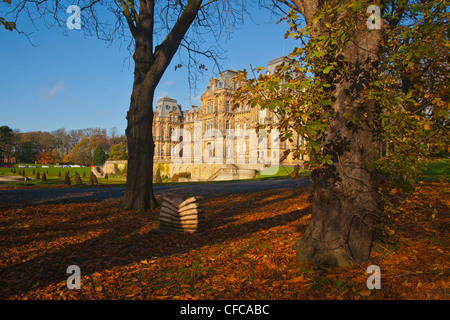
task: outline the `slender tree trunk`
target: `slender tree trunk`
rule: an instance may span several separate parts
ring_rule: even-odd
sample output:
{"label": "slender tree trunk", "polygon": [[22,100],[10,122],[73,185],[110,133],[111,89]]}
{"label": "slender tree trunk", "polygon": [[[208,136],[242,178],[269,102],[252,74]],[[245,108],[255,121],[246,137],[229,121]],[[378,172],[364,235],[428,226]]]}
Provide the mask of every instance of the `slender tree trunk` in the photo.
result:
{"label": "slender tree trunk", "polygon": [[157,205],[153,190],[153,162],[155,145],[152,132],[153,122],[153,101],[155,89],[177,50],[186,33],[196,17],[203,0],[189,0],[182,13],[170,32],[161,44],[153,48],[154,8],[155,0],[142,0],[140,3],[138,24],[134,26],[129,15],[126,15],[130,25],[130,29],[135,39],[136,46],[133,58],[135,62],[135,71],[133,88],[129,110],[127,114],[128,125],[126,131],[128,146],[128,157],[127,180],[123,203],[124,207],[141,211],[154,210]]}
{"label": "slender tree trunk", "polygon": [[[333,165],[313,171],[312,202],[312,211],[311,222],[302,238],[296,244],[298,261],[308,261],[327,266],[347,266],[353,261],[361,262],[369,258],[376,230],[383,212],[378,192],[378,179],[376,170],[367,164],[378,158],[378,124],[380,111],[374,103],[362,100],[365,91],[378,64],[378,54],[381,37],[381,31],[369,31],[365,26],[365,21],[357,21],[360,31],[354,37],[352,42],[342,54],[343,66],[349,73],[330,73],[328,81],[333,84],[333,108],[336,115],[330,122],[330,126],[322,137],[323,152],[330,155],[333,161]],[[319,1],[294,1],[298,2],[309,21],[314,11],[320,9]],[[359,118],[361,123],[351,124],[343,113]]]}
{"label": "slender tree trunk", "polygon": [[128,125],[126,131],[128,146],[128,157],[127,180],[126,189],[123,201],[125,207],[132,208],[140,211],[144,211],[156,208],[157,204],[153,192],[152,184],[153,178],[153,167],[154,145],[152,132],[153,110],[153,99],[156,86],[152,81],[148,81],[145,76],[149,71],[151,64],[149,61],[152,55],[145,51],[143,44],[137,44],[134,56],[135,62],[135,79],[132,92],[130,108],[127,114]]}

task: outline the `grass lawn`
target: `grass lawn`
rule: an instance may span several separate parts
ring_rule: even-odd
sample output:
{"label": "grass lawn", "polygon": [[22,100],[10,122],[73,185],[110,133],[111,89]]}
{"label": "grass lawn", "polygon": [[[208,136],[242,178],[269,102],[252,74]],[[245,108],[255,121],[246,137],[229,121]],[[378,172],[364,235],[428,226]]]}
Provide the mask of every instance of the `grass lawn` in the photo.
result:
{"label": "grass lawn", "polygon": [[[16,173],[19,170],[25,170],[25,175],[33,180],[27,183],[28,187],[53,187],[64,185],[64,173],[68,171],[73,185],[76,171],[82,178],[83,185],[87,185],[89,180],[89,176],[91,169],[90,167],[71,168],[57,168],[53,165],[49,165],[49,168],[42,168],[42,165],[37,164],[35,168],[29,168],[30,164],[19,164],[28,166],[26,168],[18,168],[19,163],[15,165]],[[419,175],[418,180],[423,181],[439,181],[443,179],[450,182],[450,159],[437,159],[436,161],[428,165],[425,171]],[[255,178],[243,180],[240,181],[267,180],[285,178],[290,178],[289,174],[293,171],[293,167],[281,166],[272,166],[261,171]],[[96,186],[125,186],[126,179],[110,178],[108,179],[98,179],[99,184]],[[0,182],[0,187],[24,187],[23,181],[17,182]],[[230,182],[228,181],[212,181],[206,182],[202,181],[200,182],[170,183],[164,183],[161,185],[182,184],[194,184],[215,183]],[[0,167],[0,176],[18,176],[18,174],[11,173],[11,168]],[[47,181],[35,180],[36,174],[39,170],[40,176],[45,172],[47,177]],[[300,170],[298,177],[307,177],[311,173],[307,170]],[[61,178],[58,177],[59,172],[61,172]],[[82,177],[85,172],[86,178]],[[35,174],[32,173],[34,169]]]}
{"label": "grass lawn", "polygon": [[[25,176],[34,180],[26,182],[28,187],[48,187],[64,185],[64,177],[66,172],[68,172],[71,180],[72,186],[74,186],[75,174],[79,172],[83,185],[87,185],[89,181],[89,177],[91,169],[90,167],[68,168],[59,168],[54,165],[48,165],[50,168],[43,168],[41,164],[36,164],[36,168],[29,168],[29,166],[34,164],[21,164],[19,165],[24,165],[28,168],[18,168],[19,164],[15,164],[16,173],[11,173],[11,168],[0,167],[0,177],[5,176],[20,176],[17,172],[25,170]],[[110,178],[108,179],[98,179],[99,185],[125,185],[125,179],[118,179]],[[0,187],[24,187],[24,182],[10,181],[0,182]],[[35,179],[38,171],[42,179],[42,174],[45,173],[47,180],[45,181]],[[61,177],[59,177],[59,173],[61,173]],[[84,173],[86,177],[82,177]]]}
{"label": "grass lawn", "polygon": [[450,181],[450,159],[439,159],[434,162],[428,165],[426,170],[424,171],[423,175],[422,175],[418,178],[423,181],[440,181],[438,180],[443,179],[449,181]]}
{"label": "grass lawn", "polygon": [[[41,164],[34,164],[22,163],[14,165],[17,173],[19,169],[20,170],[25,170],[26,177],[34,177],[33,170],[34,170],[36,174],[38,170],[41,175],[45,172],[47,176],[48,175],[53,176],[57,176],[60,171],[63,176],[67,170],[70,175],[75,175],[75,171],[82,175],[84,171],[88,176],[91,169],[90,167],[70,168],[58,168],[53,165],[49,165],[48,164],[49,168],[43,168]],[[11,173],[11,168],[7,168],[1,167],[0,170],[0,175],[19,175],[17,174]],[[27,166],[27,168],[18,168],[19,165]],[[29,165],[36,166],[36,168],[30,168]]]}
{"label": "grass lawn", "polygon": [[[279,166],[273,166],[266,168],[259,173],[254,179],[255,180],[266,180],[273,179],[286,178],[290,178],[289,175],[291,173],[295,170],[293,169],[295,168],[281,165]],[[298,177],[305,177],[310,175],[310,174],[309,170],[300,170],[298,174]]]}

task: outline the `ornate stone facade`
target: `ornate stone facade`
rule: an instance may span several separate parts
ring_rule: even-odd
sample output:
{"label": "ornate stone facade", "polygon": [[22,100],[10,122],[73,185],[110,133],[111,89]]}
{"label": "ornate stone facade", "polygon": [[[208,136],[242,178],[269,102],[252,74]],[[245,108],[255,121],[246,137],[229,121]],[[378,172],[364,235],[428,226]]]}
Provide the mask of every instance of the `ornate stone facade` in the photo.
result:
{"label": "ornate stone facade", "polygon": [[[289,144],[300,144],[303,142],[296,136],[292,137],[294,142],[282,142],[278,140],[273,131],[259,132],[255,130],[258,124],[263,124],[268,128],[274,128],[276,123],[276,115],[270,110],[262,110],[257,106],[252,108],[248,105],[240,105],[233,109],[232,102],[234,91],[243,83],[237,83],[234,78],[238,71],[227,70],[220,73],[217,78],[212,78],[201,97],[202,106],[193,106],[187,110],[182,110],[175,99],[167,97],[158,100],[154,111],[153,134],[155,145],[155,169],[164,167],[165,173],[169,176],[182,172],[190,172],[193,180],[227,180],[245,178],[250,178],[265,167],[278,164],[278,160]],[[282,63],[282,57],[269,62],[265,72],[273,72],[277,64]],[[289,157],[281,164],[286,165],[292,165],[303,162]]]}

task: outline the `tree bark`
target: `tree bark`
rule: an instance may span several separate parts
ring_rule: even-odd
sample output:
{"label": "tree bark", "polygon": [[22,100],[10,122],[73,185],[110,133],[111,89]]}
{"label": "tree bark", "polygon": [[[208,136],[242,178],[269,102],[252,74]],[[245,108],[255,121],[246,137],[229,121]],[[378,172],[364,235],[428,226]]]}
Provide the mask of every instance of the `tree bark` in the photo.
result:
{"label": "tree bark", "polygon": [[[315,170],[312,175],[312,209],[311,222],[302,238],[296,244],[298,261],[309,261],[324,266],[346,266],[355,261],[360,262],[369,258],[374,237],[383,211],[378,192],[378,181],[377,172],[367,164],[378,158],[378,134],[377,130],[380,111],[374,103],[363,101],[364,90],[368,87],[378,63],[378,54],[382,33],[381,31],[369,31],[364,20],[355,22],[360,26],[351,43],[341,54],[343,63],[341,67],[347,69],[347,73],[338,72],[329,74],[328,83],[332,83],[333,108],[336,115],[330,122],[330,126],[321,137],[323,153],[330,155],[334,163],[324,168]],[[307,23],[310,19],[315,10],[321,9],[320,1],[299,1],[293,1],[305,16]],[[357,117],[362,122],[354,124],[349,122],[344,113]],[[313,36],[322,35],[320,31]]]}
{"label": "tree bark", "polygon": [[135,62],[135,69],[133,89],[127,119],[128,123],[126,131],[128,146],[128,163],[126,188],[122,204],[127,208],[143,211],[156,209],[157,204],[153,191],[153,161],[155,145],[152,132],[153,116],[153,101],[155,89],[172,59],[186,33],[196,17],[203,0],[189,0],[178,19],[164,41],[153,49],[154,7],[155,0],[140,0],[138,24],[134,25],[130,13],[125,14],[135,41],[136,46],[133,58]]}
{"label": "tree bark", "polygon": [[[123,200],[123,205],[128,208],[134,209],[140,211],[152,210],[156,208],[157,203],[153,193],[153,168],[154,144],[152,132],[153,112],[152,108],[154,93],[156,85],[150,82],[134,82],[131,100],[131,107],[127,114],[128,125],[126,131],[128,146],[128,153],[127,176],[126,188]],[[136,66],[140,65],[137,61]]]}

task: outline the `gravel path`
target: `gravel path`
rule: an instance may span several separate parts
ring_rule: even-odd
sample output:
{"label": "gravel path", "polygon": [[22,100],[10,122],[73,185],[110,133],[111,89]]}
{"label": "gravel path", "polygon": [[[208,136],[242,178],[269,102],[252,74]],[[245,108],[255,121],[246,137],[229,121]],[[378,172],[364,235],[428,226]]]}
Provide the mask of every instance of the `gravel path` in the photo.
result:
{"label": "gravel path", "polygon": [[[72,202],[80,202],[99,201],[109,199],[117,199],[123,196],[125,187],[106,187],[104,188],[78,188],[56,189],[3,190],[0,190],[0,207],[28,204],[28,205],[49,203]],[[308,186],[311,181],[307,178],[293,179],[286,179],[255,181],[242,181],[205,184],[154,186],[155,195],[173,194],[194,195],[218,195],[283,189],[291,189]]]}

